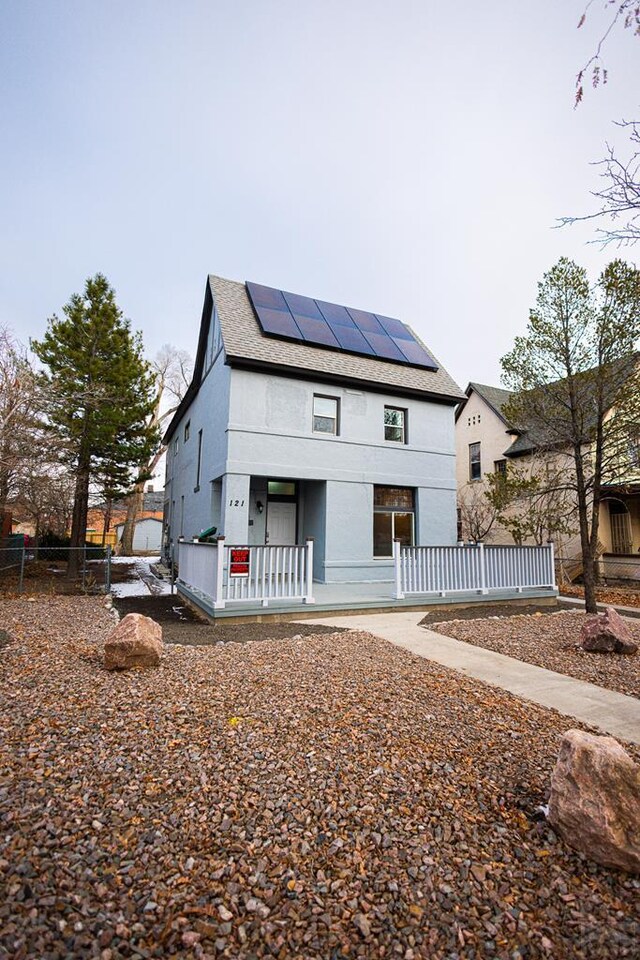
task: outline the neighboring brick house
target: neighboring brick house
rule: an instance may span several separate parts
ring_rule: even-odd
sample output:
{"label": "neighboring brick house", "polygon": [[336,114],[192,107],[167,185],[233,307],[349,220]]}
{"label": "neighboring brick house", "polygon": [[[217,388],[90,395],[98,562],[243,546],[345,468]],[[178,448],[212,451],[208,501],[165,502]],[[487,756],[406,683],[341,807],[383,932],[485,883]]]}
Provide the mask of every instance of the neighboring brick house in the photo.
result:
{"label": "neighboring brick house", "polygon": [[193,380],[166,433],[165,548],[168,552],[180,536],[189,539],[212,527],[232,545],[295,544],[314,537],[314,577],[322,582],[391,580],[393,573],[392,549],[394,537],[407,544],[453,544],[456,538],[454,409],[462,396],[459,388],[408,327],[396,320],[268,288],[210,276],[207,282]]}
{"label": "neighboring brick house", "polygon": [[[487,485],[486,474],[506,469],[507,462],[528,464],[536,453],[536,447],[528,434],[515,428],[505,415],[504,407],[511,395],[510,391],[470,381],[465,392],[465,398],[456,410],[456,472],[458,493],[469,490],[469,484]],[[608,485],[601,510],[599,534],[605,566],[607,555],[617,558],[609,565],[625,574],[625,565],[620,558],[629,558],[626,574],[640,577],[640,561],[638,555],[640,548],[640,441],[630,437],[628,471],[616,482]],[[566,556],[575,556],[579,549],[578,537],[568,537],[559,545]],[[511,542],[510,534],[496,525],[487,538],[488,542],[502,543]]]}

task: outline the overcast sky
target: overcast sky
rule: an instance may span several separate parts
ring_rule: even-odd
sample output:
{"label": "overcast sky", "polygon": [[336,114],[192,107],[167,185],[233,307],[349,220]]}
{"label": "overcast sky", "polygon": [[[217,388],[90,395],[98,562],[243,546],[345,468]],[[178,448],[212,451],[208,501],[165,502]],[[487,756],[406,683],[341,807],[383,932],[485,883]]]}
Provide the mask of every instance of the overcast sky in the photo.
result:
{"label": "overcast sky", "polygon": [[412,325],[463,387],[469,379],[498,383],[500,357],[524,329],[541,274],[565,253],[596,273],[618,252],[585,245],[594,228],[551,229],[556,217],[588,211],[598,174],[588,163],[602,156],[604,140],[617,137],[611,121],[638,115],[640,42],[627,31],[613,35],[605,51],[611,81],[573,110],[573,77],[592,51],[605,22],[597,2],[592,24],[575,30],[585,0],[486,0],[482,4],[405,0],[4,0],[0,6],[0,318],[23,339],[42,334],[47,321],[94,272],[103,271],[115,287],[120,305],[143,335],[149,356],[167,341],[194,352],[207,272],[214,272],[398,317]]}

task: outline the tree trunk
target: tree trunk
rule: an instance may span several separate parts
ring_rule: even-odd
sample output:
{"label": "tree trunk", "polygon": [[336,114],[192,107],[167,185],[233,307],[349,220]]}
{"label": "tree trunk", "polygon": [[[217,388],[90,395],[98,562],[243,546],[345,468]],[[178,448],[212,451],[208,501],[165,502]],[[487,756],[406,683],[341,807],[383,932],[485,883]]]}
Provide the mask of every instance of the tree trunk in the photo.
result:
{"label": "tree trunk", "polygon": [[71,532],[71,537],[67,575],[67,579],[74,580],[78,578],[82,560],[82,549],[85,545],[88,508],[90,472],[88,463],[83,462],[78,465],[76,476],[76,481]]}
{"label": "tree trunk", "polygon": [[112,501],[108,499],[107,504],[103,518],[103,527],[101,545],[103,549],[105,546],[107,533],[110,531],[112,508]]}
{"label": "tree trunk", "polygon": [[143,508],[144,500],[144,489],[145,481],[138,481],[128,499],[127,515],[123,529],[121,544],[121,556],[131,556],[133,553],[133,541],[135,529],[136,518]]}

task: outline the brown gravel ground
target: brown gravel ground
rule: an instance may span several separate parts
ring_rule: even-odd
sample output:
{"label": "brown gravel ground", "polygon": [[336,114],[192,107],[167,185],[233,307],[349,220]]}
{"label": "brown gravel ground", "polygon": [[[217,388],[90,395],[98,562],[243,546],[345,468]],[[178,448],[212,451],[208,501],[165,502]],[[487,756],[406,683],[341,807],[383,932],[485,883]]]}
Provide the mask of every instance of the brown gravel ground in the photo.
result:
{"label": "brown gravel ground", "polygon": [[561,734],[575,722],[425,661],[364,633],[212,646],[168,646],[160,669],[112,675],[101,668],[100,643],[112,622],[95,598],[54,598],[47,602],[7,601],[0,611],[13,640],[0,651],[0,757],[0,955],[13,958],[122,957],[341,958],[590,958],[638,958],[640,879],[595,866],[569,850],[535,813],[544,801]]}
{"label": "brown gravel ground", "polygon": [[269,620],[261,622],[248,622],[230,623],[223,618],[213,624],[198,616],[175,595],[153,596],[114,598],[114,604],[121,617],[133,612],[151,617],[162,625],[164,642],[191,645],[261,641],[267,638],[286,638],[337,632],[335,627]]}
{"label": "brown gravel ground", "polygon": [[[504,654],[554,671],[596,684],[635,697],[640,697],[640,653],[630,656],[587,652],[582,649],[578,638],[586,615],[578,611],[557,612],[549,616],[523,615],[438,623],[421,621],[425,626],[444,635]],[[624,618],[633,636],[640,645],[640,620]]]}
{"label": "brown gravel ground", "polygon": [[[614,586],[601,586],[596,588],[596,597],[598,602],[604,604],[625,606],[640,607],[640,588],[636,587]],[[584,590],[582,586],[576,585],[561,584],[559,589],[561,595],[579,598],[584,598]]]}

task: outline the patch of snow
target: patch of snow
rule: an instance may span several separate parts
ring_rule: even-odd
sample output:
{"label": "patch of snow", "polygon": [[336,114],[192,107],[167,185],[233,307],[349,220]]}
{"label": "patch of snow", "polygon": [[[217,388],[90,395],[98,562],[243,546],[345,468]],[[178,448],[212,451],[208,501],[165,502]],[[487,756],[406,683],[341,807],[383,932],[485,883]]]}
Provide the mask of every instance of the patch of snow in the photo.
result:
{"label": "patch of snow", "polygon": [[170,582],[160,579],[151,571],[150,566],[158,562],[159,558],[138,557],[134,558],[116,558],[121,562],[126,561],[135,568],[132,572],[134,579],[124,583],[116,583],[112,585],[112,594],[117,597],[133,596],[166,595],[171,594],[171,586]]}

